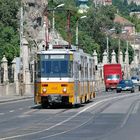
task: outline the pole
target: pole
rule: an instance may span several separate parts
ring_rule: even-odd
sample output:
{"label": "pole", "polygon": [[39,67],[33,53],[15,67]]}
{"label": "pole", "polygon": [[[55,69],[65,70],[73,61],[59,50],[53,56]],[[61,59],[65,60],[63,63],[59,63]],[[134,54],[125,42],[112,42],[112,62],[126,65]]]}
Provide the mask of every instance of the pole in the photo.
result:
{"label": "pole", "polygon": [[68,37],[69,49],[71,45],[71,40],[70,27],[70,11],[68,9],[67,14],[67,27]]}
{"label": "pole", "polygon": [[54,8],[53,9],[52,13],[53,12],[52,27],[53,31],[54,31],[55,27],[55,11],[56,9],[64,6],[64,3],[63,3],[58,5]]}
{"label": "pole", "polygon": [[127,39],[127,52],[128,50],[128,44],[129,44]]}
{"label": "pole", "polygon": [[81,17],[77,19],[76,24],[76,42],[75,42],[78,47],[79,41],[79,34],[78,36],[79,32],[79,28],[78,30],[79,26],[78,28],[79,24],[79,19],[82,19],[88,17],[86,16],[81,16]]}
{"label": "pole", "polygon": [[107,42],[106,41],[107,45],[107,60],[109,63],[109,40],[108,35],[106,39],[108,40],[106,40]]}
{"label": "pole", "polygon": [[118,55],[118,63],[120,63],[120,36],[119,38],[119,42]]}
{"label": "pole", "polygon": [[20,85],[23,79],[23,66],[24,68],[23,63],[23,6],[21,2],[20,15],[20,66],[19,64],[20,70],[20,78],[21,76],[19,84],[20,82]]}
{"label": "pole", "polygon": [[53,14],[52,27],[53,31],[54,31],[55,25],[55,17],[54,16],[55,10],[53,8]]}
{"label": "pole", "polygon": [[127,80],[128,78],[128,68],[129,66],[128,61],[128,39],[126,43],[127,43],[126,45],[127,45],[126,51],[127,57],[126,67],[127,75]]}
{"label": "pole", "polygon": [[23,31],[23,8],[21,4],[20,13],[20,57],[22,57],[22,45]]}
{"label": "pole", "polygon": [[76,44],[78,47],[78,19],[76,22]]}
{"label": "pole", "polygon": [[46,44],[46,51],[48,48],[49,37],[48,26],[48,17],[47,12],[45,16],[46,16],[46,23],[45,32]]}

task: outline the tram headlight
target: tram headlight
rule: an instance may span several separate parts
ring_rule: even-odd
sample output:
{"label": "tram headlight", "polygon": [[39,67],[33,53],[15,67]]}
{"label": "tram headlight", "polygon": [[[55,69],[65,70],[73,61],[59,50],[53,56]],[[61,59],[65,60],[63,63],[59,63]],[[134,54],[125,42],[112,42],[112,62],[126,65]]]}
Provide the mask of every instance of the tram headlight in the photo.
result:
{"label": "tram headlight", "polygon": [[65,86],[63,89],[63,92],[67,92],[67,88]]}
{"label": "tram headlight", "polygon": [[45,88],[43,88],[42,91],[45,92],[48,90]]}

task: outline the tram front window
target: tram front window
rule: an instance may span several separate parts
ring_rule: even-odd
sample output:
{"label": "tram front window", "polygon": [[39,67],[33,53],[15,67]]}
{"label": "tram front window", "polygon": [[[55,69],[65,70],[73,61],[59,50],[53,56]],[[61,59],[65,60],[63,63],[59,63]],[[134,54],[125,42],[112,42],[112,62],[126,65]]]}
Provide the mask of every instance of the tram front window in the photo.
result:
{"label": "tram front window", "polygon": [[40,68],[41,77],[70,77],[70,65],[68,60],[46,60],[41,62],[41,68],[40,66],[41,70]]}

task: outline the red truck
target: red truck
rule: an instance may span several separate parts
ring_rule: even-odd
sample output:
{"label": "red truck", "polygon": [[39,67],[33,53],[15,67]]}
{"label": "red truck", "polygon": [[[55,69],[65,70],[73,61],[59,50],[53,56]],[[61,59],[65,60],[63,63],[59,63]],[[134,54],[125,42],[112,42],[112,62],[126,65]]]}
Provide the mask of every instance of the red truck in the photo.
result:
{"label": "red truck", "polygon": [[121,64],[106,64],[103,66],[104,78],[104,82],[106,91],[108,91],[110,89],[116,89],[116,87],[120,80],[122,80],[122,71]]}

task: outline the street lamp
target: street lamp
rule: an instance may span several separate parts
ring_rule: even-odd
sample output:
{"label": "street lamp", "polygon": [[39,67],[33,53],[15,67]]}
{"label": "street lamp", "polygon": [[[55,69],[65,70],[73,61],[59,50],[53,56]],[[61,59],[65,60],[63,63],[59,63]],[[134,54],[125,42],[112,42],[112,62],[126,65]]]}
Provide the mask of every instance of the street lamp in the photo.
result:
{"label": "street lamp", "polygon": [[83,19],[87,17],[88,16],[81,16],[81,17],[77,19],[76,24],[76,43],[77,47],[79,42],[78,41],[78,25],[79,19]]}
{"label": "street lamp", "polygon": [[106,44],[107,58],[108,63],[109,61],[109,36],[111,36],[115,31],[115,29],[113,28],[106,31]]}
{"label": "street lamp", "polygon": [[107,34],[106,39],[106,44],[107,56],[107,60],[109,63],[109,38]]}
{"label": "street lamp", "polygon": [[54,18],[55,11],[56,9],[64,6],[66,4],[63,3],[61,4],[60,4],[54,8],[53,9],[53,15],[52,26],[53,32],[55,28],[55,16]]}

